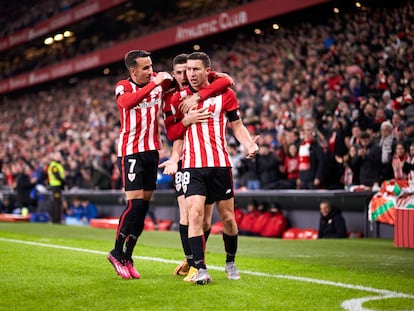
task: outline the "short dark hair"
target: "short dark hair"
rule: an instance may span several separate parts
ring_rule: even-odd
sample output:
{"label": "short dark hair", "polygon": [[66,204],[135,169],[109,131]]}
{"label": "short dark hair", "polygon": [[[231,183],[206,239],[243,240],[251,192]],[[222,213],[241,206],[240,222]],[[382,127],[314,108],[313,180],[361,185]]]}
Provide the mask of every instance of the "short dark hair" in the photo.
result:
{"label": "short dark hair", "polygon": [[362,133],[361,131],[360,138],[361,139],[370,139],[371,137],[371,136],[367,131],[363,131]]}
{"label": "short dark hair", "polygon": [[210,58],[206,53],[202,52],[194,52],[190,54],[187,59],[190,60],[201,60],[204,66],[207,68],[211,67],[211,62]]}
{"label": "short dark hair", "polygon": [[151,54],[150,52],[143,50],[132,50],[125,54],[124,61],[125,65],[129,71],[129,68],[134,67],[136,64],[136,59],[138,58],[142,58],[150,56]]}
{"label": "short dark hair", "polygon": [[175,66],[177,64],[185,64],[187,60],[188,56],[188,54],[182,53],[183,54],[178,54],[178,55],[174,57],[173,62],[173,66]]}

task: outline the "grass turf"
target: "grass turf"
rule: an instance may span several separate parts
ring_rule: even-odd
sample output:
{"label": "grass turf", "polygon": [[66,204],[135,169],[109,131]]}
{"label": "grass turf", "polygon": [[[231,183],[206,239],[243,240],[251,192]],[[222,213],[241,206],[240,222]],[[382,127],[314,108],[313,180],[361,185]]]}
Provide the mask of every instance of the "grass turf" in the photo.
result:
{"label": "grass turf", "polygon": [[[43,224],[23,223],[0,223],[0,310],[344,310],[343,302],[348,302],[356,311],[361,305],[368,310],[414,310],[414,250],[395,248],[392,240],[379,239],[323,240],[287,240],[246,237],[240,237],[237,264],[242,276],[241,281],[228,281],[223,270],[225,256],[221,236],[213,235],[208,239],[206,259],[214,282],[206,286],[197,286],[183,282],[181,277],[171,275],[175,266],[183,257],[178,232],[144,232],[134,253],[137,268],[141,275],[141,280],[124,280],[117,276],[106,259],[106,253],[113,247],[115,232],[111,230]],[[366,297],[376,297],[360,305],[349,300]],[[385,299],[375,299],[386,294],[392,295]],[[408,297],[398,297],[398,294],[408,294]]]}

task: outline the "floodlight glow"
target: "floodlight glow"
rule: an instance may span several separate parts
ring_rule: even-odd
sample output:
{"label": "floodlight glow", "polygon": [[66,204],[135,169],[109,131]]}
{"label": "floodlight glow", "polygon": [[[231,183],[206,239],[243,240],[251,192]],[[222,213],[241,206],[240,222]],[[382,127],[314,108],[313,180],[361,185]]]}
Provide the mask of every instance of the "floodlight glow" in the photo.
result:
{"label": "floodlight glow", "polygon": [[64,36],[63,38],[63,34],[57,34],[54,36],[54,40],[56,41],[60,41],[63,40]]}
{"label": "floodlight glow", "polygon": [[53,43],[54,41],[55,40],[51,37],[49,37],[45,39],[44,42],[45,45],[49,45]]}

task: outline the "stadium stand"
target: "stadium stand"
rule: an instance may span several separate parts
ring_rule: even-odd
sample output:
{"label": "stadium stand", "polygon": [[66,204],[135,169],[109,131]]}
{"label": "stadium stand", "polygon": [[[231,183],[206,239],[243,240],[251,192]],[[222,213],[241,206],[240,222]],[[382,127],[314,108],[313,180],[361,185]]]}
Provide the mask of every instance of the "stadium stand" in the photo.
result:
{"label": "stadium stand", "polygon": [[[218,33],[214,33],[214,41],[207,34],[172,46],[162,46],[152,51],[157,64],[156,70],[171,68],[171,56],[179,52],[188,52],[197,44],[213,58],[213,70],[227,72],[236,80],[235,90],[241,105],[243,119],[252,132],[261,134],[262,139],[268,139],[278,161],[282,162],[290,133],[299,130],[305,120],[311,118],[317,122],[320,142],[327,153],[332,145],[332,124],[339,120],[343,127],[344,137],[351,137],[351,128],[356,122],[374,136],[374,140],[379,143],[379,124],[400,114],[402,121],[392,126],[397,138],[409,141],[404,131],[404,122],[413,118],[412,103],[414,56],[412,32],[413,5],[404,1],[367,1],[359,7],[349,3],[339,3],[339,13],[334,13],[331,0],[313,7],[265,18]],[[18,77],[73,61],[84,55],[88,55],[119,46],[124,42],[141,42],[138,38],[157,38],[158,33],[175,27],[191,18],[201,23],[208,16],[270,2],[269,1],[220,1],[220,6],[209,0],[204,8],[196,0],[193,6],[179,8],[178,3],[193,3],[189,1],[178,1],[176,6],[159,6],[164,1],[152,1],[152,5],[139,7],[132,1],[123,2],[118,6],[95,14],[71,25],[79,37],[71,43],[64,43],[48,48],[43,46],[43,36],[6,49],[0,67],[0,94],[0,157],[4,188],[14,190],[16,170],[22,163],[28,163],[38,175],[38,184],[46,184],[43,174],[48,155],[52,149],[59,149],[65,156],[70,179],[69,189],[98,189],[97,174],[104,162],[111,177],[111,189],[120,189],[114,158],[115,143],[119,129],[117,112],[114,107],[113,92],[114,83],[126,74],[121,63],[122,52],[106,64],[87,65],[84,69],[53,79],[49,76],[32,86],[19,84]],[[18,8],[12,6],[10,15],[1,17],[0,24],[5,25],[2,39],[41,22],[62,11],[63,2],[67,10],[74,9],[89,2],[81,1],[62,2],[60,6],[50,6],[49,1],[40,2],[24,1],[34,6],[33,12],[45,12],[13,19]],[[330,189],[339,186],[325,182],[321,188]],[[316,11],[327,17],[323,21],[315,19]],[[248,190],[242,178],[240,190]],[[165,148],[171,144],[164,136]],[[341,180],[339,187],[345,188]]]}

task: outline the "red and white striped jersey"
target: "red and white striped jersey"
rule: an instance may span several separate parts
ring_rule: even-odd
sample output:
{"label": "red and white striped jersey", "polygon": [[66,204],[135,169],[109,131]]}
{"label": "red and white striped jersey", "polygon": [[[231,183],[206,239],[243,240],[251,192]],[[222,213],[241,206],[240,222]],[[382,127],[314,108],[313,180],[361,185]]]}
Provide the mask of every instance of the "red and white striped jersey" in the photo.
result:
{"label": "red and white striped jersey", "polygon": [[[164,122],[168,138],[173,141],[182,137],[185,131],[185,128],[181,121],[184,116],[178,109],[178,111],[171,105],[171,101],[173,96],[176,92],[169,92],[164,95],[164,105],[163,110]],[[215,78],[213,75],[212,79],[214,79],[211,84],[198,91],[198,94],[203,98],[207,98],[221,93],[225,90],[232,85],[232,80],[226,77],[219,77]],[[181,93],[179,90],[175,90],[180,94],[180,100],[184,98],[188,94],[185,92]],[[215,72],[210,72],[209,76],[213,73],[215,76]]]}
{"label": "red and white striped jersey", "polygon": [[152,81],[141,88],[131,80],[122,80],[117,83],[115,91],[116,100],[120,115],[120,122],[121,124],[117,155],[124,156],[146,151],[155,150],[159,150],[161,145],[158,124],[158,116],[160,108],[162,104],[163,89],[162,85],[157,86]]}
{"label": "red and white striped jersey", "polygon": [[[220,95],[207,98],[198,104],[197,109],[205,107],[214,115],[205,123],[199,123],[193,124],[186,129],[184,140],[183,161],[183,168],[221,167],[231,167],[232,165],[227,151],[226,136],[227,121],[226,112],[235,110],[239,108],[238,102],[234,90],[228,89]],[[177,109],[184,92],[191,96],[191,89],[187,88],[183,91],[175,93],[170,103]]]}

